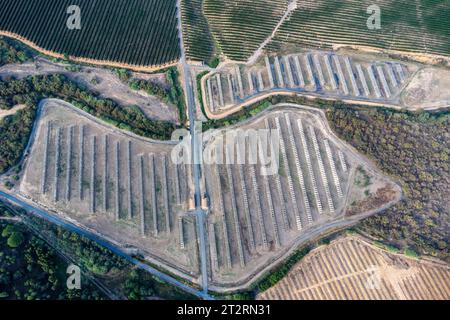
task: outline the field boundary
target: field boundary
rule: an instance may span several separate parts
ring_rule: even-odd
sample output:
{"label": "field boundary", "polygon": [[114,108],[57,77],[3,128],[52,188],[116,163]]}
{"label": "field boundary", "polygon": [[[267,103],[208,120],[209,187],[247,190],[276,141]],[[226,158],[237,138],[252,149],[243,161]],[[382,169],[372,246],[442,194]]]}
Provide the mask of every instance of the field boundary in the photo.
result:
{"label": "field boundary", "polygon": [[[165,69],[171,67],[176,66],[180,60],[175,60],[164,64],[151,66],[142,66],[123,63],[111,61],[103,60],[99,60],[88,58],[78,57],[72,56],[68,56],[69,60],[73,62],[89,64],[99,66],[121,68],[127,69],[138,72],[153,72]],[[27,46],[35,50],[44,55],[60,59],[67,60],[67,56],[63,54],[48,50],[41,47],[24,37],[18,34],[14,33],[8,31],[0,30],[0,36],[7,37],[21,42]]]}
{"label": "field boundary", "polygon": [[351,49],[361,53],[381,54],[390,55],[398,55],[412,60],[416,62],[434,65],[438,63],[436,60],[443,60],[450,64],[450,57],[448,56],[426,53],[417,53],[405,51],[388,49],[380,48],[369,46],[356,45],[344,44],[339,44],[337,43],[332,45],[332,49],[337,52],[340,50]]}

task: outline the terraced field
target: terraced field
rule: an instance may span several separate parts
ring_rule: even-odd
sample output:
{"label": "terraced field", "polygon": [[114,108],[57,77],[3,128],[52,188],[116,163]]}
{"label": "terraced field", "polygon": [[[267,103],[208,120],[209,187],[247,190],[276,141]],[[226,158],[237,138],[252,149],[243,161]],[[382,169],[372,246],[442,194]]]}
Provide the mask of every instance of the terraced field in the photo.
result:
{"label": "terraced field", "polygon": [[256,1],[250,0],[204,0],[204,13],[207,18],[213,34],[222,52],[227,58],[238,61],[243,61],[249,58],[264,40],[269,37],[275,27],[286,11],[288,6],[288,0],[260,0]]}
{"label": "terraced field", "polygon": [[264,300],[399,300],[450,300],[450,269],[448,265],[433,262],[411,259],[404,256],[393,254],[373,246],[359,237],[347,237],[333,241],[330,245],[319,248],[308,255],[291,270],[288,275],[273,287],[259,295],[258,298]]}
{"label": "terraced field", "polygon": [[26,198],[43,206],[75,223],[92,230],[122,247],[133,247],[141,254],[191,274],[198,271],[195,219],[186,213],[189,209],[189,201],[192,197],[190,188],[192,184],[189,166],[175,165],[171,160],[171,150],[175,144],[158,142],[138,137],[105,125],[92,117],[59,100],[47,100],[42,107],[35,138],[25,165],[20,184],[19,194]]}
{"label": "terraced field", "polygon": [[181,3],[183,30],[186,54],[189,59],[209,63],[214,56],[215,51],[214,44],[214,40],[210,31],[207,19],[203,14],[204,0],[183,0]]}
{"label": "terraced field", "polygon": [[[294,46],[311,48],[330,49],[337,45],[364,46],[422,54],[450,55],[450,22],[448,18],[450,11],[450,6],[448,0],[419,0],[415,1],[401,0],[384,0],[378,1],[362,0],[299,0],[298,8],[292,15],[290,19],[283,24],[272,41],[267,48],[276,51],[282,48]],[[381,8],[381,30],[368,30],[366,23],[369,16],[366,11],[369,6],[375,4]]]}
{"label": "terraced field", "polygon": [[[399,188],[384,177],[350,149],[331,134],[321,113],[306,108],[284,105],[269,111],[246,123],[240,125],[235,144],[222,144],[226,136],[217,135],[208,138],[207,151],[215,161],[203,164],[204,184],[210,208],[208,218],[210,266],[213,286],[230,287],[247,283],[266,267],[287,254],[292,249],[315,234],[321,234],[327,230],[351,224],[385,206],[397,201],[400,193]],[[271,129],[279,139],[279,169],[272,175],[261,162],[266,152],[277,158],[274,145],[268,151],[261,147],[260,141],[245,135],[251,131]],[[253,155],[258,155],[258,161],[251,160]],[[221,162],[221,153],[228,162]]]}
{"label": "terraced field", "polygon": [[[40,48],[49,54],[63,55],[100,62],[106,64],[119,64],[130,67],[142,67],[163,66],[176,62],[180,55],[177,27],[175,0],[132,0],[126,1],[118,0],[102,1],[80,0],[62,0],[58,1],[38,0],[0,0],[0,30],[23,40]],[[70,5],[79,5],[81,12],[81,30],[71,30],[66,26],[66,22],[69,17],[67,10]]]}

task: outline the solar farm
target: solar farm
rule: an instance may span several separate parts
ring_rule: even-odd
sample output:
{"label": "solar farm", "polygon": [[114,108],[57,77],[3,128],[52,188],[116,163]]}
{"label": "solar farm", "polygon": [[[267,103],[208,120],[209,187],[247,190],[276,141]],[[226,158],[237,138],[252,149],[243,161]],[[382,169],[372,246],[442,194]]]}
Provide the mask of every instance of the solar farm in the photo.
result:
{"label": "solar farm", "polygon": [[[450,299],[447,239],[444,235],[448,216],[446,200],[432,197],[444,193],[448,181],[445,170],[450,151],[445,146],[450,96],[450,25],[448,0],[379,0],[374,4],[382,11],[381,29],[369,29],[367,20],[373,0],[61,0],[0,0],[1,73],[0,134],[6,160],[0,178],[0,206],[11,209],[13,221],[22,224],[18,207],[29,221],[42,221],[80,236],[79,247],[122,261],[126,269],[112,268],[106,274],[95,274],[95,263],[85,275],[92,271],[93,286],[103,292],[110,284],[109,298],[158,299],[167,296],[208,299],[252,297],[262,300],[405,300]],[[81,12],[82,28],[69,29],[68,15],[74,7]],[[15,251],[9,235],[0,257]],[[83,255],[74,256],[72,262],[85,263]],[[45,234],[37,236],[52,247]],[[54,250],[66,262],[65,252]],[[0,300],[10,294],[0,290]]]}
{"label": "solar farm", "polygon": [[[278,134],[280,141],[279,168],[272,174],[267,174],[261,162],[263,152],[276,155],[273,145],[268,151],[258,147],[259,160],[255,162],[205,162],[202,166],[202,189],[205,195],[207,252],[210,282],[220,291],[247,283],[255,275],[282,259],[299,244],[328,230],[347,226],[398,200],[401,193],[397,185],[390,181],[331,133],[322,113],[305,107],[284,106],[276,107],[254,119],[235,128],[243,132],[269,129]],[[195,283],[199,277],[197,229],[193,208],[192,174],[190,165],[176,164],[172,161],[171,154],[175,144],[158,142],[136,136],[108,126],[68,104],[58,100],[46,100],[41,107],[35,137],[31,143],[18,190],[21,197],[78,226],[93,232],[151,262],[162,266]],[[245,148],[245,159],[250,158],[249,139],[239,140],[235,150],[224,148],[224,155],[230,159],[241,155],[236,151]],[[219,136],[208,131],[204,139],[204,153],[221,147]],[[212,159],[216,160],[218,153],[212,151]]]}
{"label": "solar farm", "polygon": [[[222,288],[246,284],[267,267],[286,255],[293,248],[317,234],[351,224],[385,206],[397,201],[401,192],[398,187],[380,174],[349,148],[332,135],[322,114],[307,108],[284,105],[273,109],[238,127],[240,131],[235,150],[227,145],[222,153],[228,158],[227,164],[216,163],[203,165],[203,177],[210,210],[208,216],[209,250],[212,284]],[[259,130],[272,129],[280,135],[280,168],[274,175],[266,175],[262,163],[253,164],[249,159],[254,153],[251,148],[251,138],[242,138],[248,130]],[[211,158],[221,154],[222,142],[225,138],[214,134],[206,148],[213,150]],[[238,164],[238,157],[245,159],[244,164]],[[259,155],[264,151],[258,146]],[[245,150],[245,154],[236,150]]]}
{"label": "solar farm", "polygon": [[36,134],[24,172],[19,191],[23,196],[61,215],[66,219],[84,227],[90,229],[122,247],[134,247],[138,253],[164,262],[189,274],[196,271],[197,263],[194,219],[187,214],[191,197],[191,182],[190,167],[182,165],[174,165],[170,157],[173,144],[152,141],[120,131],[99,122],[90,116],[59,100],[49,100],[43,105],[36,130]]}
{"label": "solar farm", "polygon": [[204,91],[203,100],[212,117],[228,110],[234,110],[247,103],[263,98],[270,94],[297,94],[312,95],[320,97],[333,97],[338,99],[389,104],[401,104],[401,93],[417,68],[413,65],[389,60],[381,61],[363,59],[327,52],[313,51],[299,54],[280,56],[276,55],[263,57],[255,65],[229,64],[209,74],[202,79],[202,86]]}

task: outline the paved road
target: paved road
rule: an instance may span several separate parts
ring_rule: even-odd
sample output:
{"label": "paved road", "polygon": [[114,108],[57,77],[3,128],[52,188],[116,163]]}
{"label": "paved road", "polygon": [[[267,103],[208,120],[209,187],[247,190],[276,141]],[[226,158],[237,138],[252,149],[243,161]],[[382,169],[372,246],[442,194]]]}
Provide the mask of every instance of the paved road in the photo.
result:
{"label": "paved road", "polygon": [[103,239],[97,235],[81,228],[66,221],[47,212],[42,209],[29,204],[22,200],[10,194],[0,191],[0,199],[5,200],[18,206],[38,217],[46,220],[65,229],[76,233],[89,239],[106,248],[115,254],[121,257],[140,268],[154,275],[164,281],[181,289],[202,299],[210,299],[211,297],[202,291],[197,290],[158,270],[138,260],[127,254],[119,248]]}
{"label": "paved road", "polygon": [[200,254],[202,287],[204,295],[208,295],[208,276],[206,246],[205,221],[205,213],[201,206],[200,172],[201,148],[201,142],[198,138],[195,125],[196,119],[196,106],[195,102],[193,84],[190,67],[186,59],[183,37],[181,18],[181,0],[177,0],[178,16],[178,26],[181,54],[181,58],[180,62],[184,79],[186,97],[189,116],[189,120],[191,140],[191,148],[193,164],[193,176],[195,188],[195,212],[197,223],[199,246]]}
{"label": "paved road", "polygon": [[[95,234],[81,228],[51,214],[42,209],[29,204],[19,198],[4,192],[0,190],[0,197],[14,204],[19,206],[33,214],[63,228],[81,235],[95,242],[140,268],[156,276],[164,281],[200,298],[208,300],[213,299],[208,293],[208,278],[206,246],[205,221],[205,212],[201,207],[200,169],[201,149],[201,143],[199,143],[195,127],[196,115],[196,107],[190,67],[186,60],[181,23],[181,19],[180,0],[178,0],[178,23],[181,52],[181,58],[180,62],[184,79],[187,104],[189,114],[191,141],[191,148],[193,164],[193,175],[195,190],[195,214],[197,222],[201,267],[202,291],[197,290],[130,256],[119,248],[103,239]],[[35,121],[30,139],[24,155],[25,157],[34,139],[37,121]],[[39,119],[39,111],[36,118]],[[39,106],[38,110],[42,110]]]}

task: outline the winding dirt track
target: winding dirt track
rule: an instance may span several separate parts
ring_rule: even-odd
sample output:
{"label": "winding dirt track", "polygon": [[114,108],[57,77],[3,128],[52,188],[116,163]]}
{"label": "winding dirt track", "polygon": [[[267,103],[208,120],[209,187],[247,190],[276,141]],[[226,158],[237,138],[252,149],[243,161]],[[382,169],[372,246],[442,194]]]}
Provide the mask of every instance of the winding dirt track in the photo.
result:
{"label": "winding dirt track", "polygon": [[26,105],[17,105],[11,109],[7,110],[1,110],[0,108],[0,120],[1,120],[6,117],[14,114],[20,110],[26,108]]}

